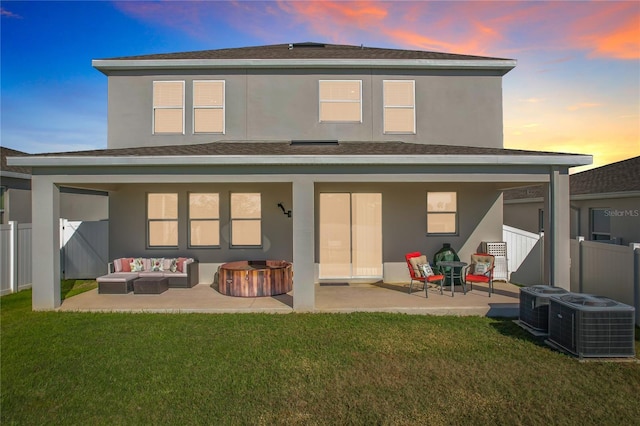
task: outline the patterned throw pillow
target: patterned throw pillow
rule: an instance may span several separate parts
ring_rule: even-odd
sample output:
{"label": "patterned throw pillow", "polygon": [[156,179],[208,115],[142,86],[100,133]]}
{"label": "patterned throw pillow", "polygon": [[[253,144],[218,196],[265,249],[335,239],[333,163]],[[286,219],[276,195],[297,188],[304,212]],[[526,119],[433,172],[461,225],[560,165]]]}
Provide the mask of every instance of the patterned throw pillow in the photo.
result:
{"label": "patterned throw pillow", "polygon": [[165,258],[163,267],[165,271],[176,272],[177,270],[177,260],[176,258],[172,258],[168,259]]}
{"label": "patterned throw pillow", "polygon": [[431,267],[427,262],[426,264],[422,264],[418,265],[420,272],[421,270],[421,274],[423,277],[427,277],[435,275]]}
{"label": "patterned throw pillow", "polygon": [[164,271],[164,258],[151,258],[151,271],[157,272],[160,271]]}
{"label": "patterned throw pillow", "polygon": [[135,258],[130,264],[131,273],[132,272],[139,272],[144,271],[144,263],[142,258]]}
{"label": "patterned throw pillow", "polygon": [[475,264],[474,270],[475,274],[481,275],[486,273],[489,271],[490,267],[490,263],[479,262]]}

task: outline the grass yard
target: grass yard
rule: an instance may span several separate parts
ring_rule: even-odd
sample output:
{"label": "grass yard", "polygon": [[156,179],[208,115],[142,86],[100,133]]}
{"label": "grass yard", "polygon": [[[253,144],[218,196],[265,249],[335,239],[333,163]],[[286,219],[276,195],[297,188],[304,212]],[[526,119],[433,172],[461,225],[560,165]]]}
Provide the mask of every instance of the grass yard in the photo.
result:
{"label": "grass yard", "polygon": [[[640,363],[582,362],[553,351],[508,320],[473,317],[443,317],[394,314],[154,314],[31,312],[31,291],[1,297],[1,424],[8,425],[65,424],[267,424],[408,424],[534,425],[538,424],[623,425],[638,424],[640,417]],[[65,297],[92,284],[63,284]]]}

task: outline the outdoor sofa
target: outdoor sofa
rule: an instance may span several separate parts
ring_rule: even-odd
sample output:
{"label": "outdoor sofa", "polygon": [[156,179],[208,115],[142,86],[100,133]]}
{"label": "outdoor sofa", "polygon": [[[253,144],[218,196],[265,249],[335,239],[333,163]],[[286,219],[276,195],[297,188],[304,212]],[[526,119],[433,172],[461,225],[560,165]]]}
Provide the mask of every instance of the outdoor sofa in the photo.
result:
{"label": "outdoor sofa", "polygon": [[167,278],[169,288],[190,288],[198,284],[199,280],[198,262],[192,258],[122,258],[116,259],[108,265],[108,274],[97,278],[99,294],[125,294],[133,290],[133,282],[139,278]]}

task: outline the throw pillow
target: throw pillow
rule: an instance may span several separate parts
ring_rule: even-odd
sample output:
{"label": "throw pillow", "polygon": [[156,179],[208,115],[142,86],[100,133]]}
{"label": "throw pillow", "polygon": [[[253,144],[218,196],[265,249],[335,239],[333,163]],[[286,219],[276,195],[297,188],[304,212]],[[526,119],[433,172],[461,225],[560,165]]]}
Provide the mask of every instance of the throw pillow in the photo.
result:
{"label": "throw pillow", "polygon": [[123,269],[122,264],[125,259],[115,259],[113,262],[114,268],[114,272],[118,273],[123,271]]}
{"label": "throw pillow", "polygon": [[173,258],[169,259],[165,259],[164,264],[164,269],[169,271],[172,272],[176,272],[177,270],[177,260],[176,258]]}
{"label": "throw pillow", "polygon": [[139,272],[144,271],[144,263],[142,258],[135,258],[137,259],[133,259],[130,265],[131,272]]}
{"label": "throw pillow", "polygon": [[184,262],[188,259],[180,256],[177,260],[177,271],[183,273],[185,272]]}
{"label": "throw pillow", "polygon": [[479,262],[475,264],[474,270],[475,274],[481,275],[486,273],[489,271],[491,263]]}
{"label": "throw pillow", "polygon": [[419,265],[419,268],[421,272],[423,277],[429,277],[435,275],[431,267],[428,263],[423,264]]}
{"label": "throw pillow", "polygon": [[422,276],[422,273],[418,265],[427,263],[427,259],[425,255],[420,255],[422,256],[414,257],[410,258],[409,261],[412,267],[415,276],[418,277]]}
{"label": "throw pillow", "polygon": [[159,271],[163,271],[164,269],[164,258],[151,258],[151,271],[157,272]]}
{"label": "throw pillow", "polygon": [[122,258],[121,261],[121,268],[122,272],[131,272],[131,263],[133,260],[133,258]]}

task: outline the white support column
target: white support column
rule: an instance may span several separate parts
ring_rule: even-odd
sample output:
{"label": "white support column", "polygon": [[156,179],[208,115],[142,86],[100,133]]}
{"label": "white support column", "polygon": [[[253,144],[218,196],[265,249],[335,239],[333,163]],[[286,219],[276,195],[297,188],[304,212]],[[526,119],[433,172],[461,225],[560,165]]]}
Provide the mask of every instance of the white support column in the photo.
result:
{"label": "white support column", "polygon": [[61,303],[60,272],[60,212],[59,189],[49,177],[33,175],[32,180],[32,288],[32,310],[50,310],[59,307]]}
{"label": "white support column", "polygon": [[297,311],[313,311],[315,307],[315,263],[314,250],[315,246],[314,235],[315,224],[314,201],[314,182],[310,176],[298,176],[294,179],[292,188],[293,204],[292,208],[293,230],[293,267],[294,271],[293,286],[293,308]]}
{"label": "white support column", "polygon": [[544,253],[545,277],[546,283],[569,290],[570,286],[570,204],[569,181],[568,170],[554,167],[550,172],[550,181],[545,195],[544,240]]}

